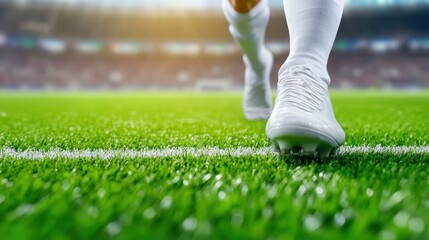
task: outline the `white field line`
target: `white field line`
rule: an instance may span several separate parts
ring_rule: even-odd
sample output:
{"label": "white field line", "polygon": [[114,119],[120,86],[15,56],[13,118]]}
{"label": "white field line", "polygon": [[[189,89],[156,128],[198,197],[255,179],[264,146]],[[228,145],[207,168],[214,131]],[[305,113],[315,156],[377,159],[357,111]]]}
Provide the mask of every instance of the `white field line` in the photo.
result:
{"label": "white field line", "polygon": [[[262,148],[235,148],[223,149],[214,147],[198,148],[182,147],[178,148],[156,149],[128,150],[63,150],[59,149],[43,150],[16,150],[5,147],[0,150],[0,158],[24,159],[29,160],[52,159],[93,159],[108,160],[116,158],[157,158],[180,157],[251,157],[274,156],[279,156],[273,149],[268,147]],[[377,147],[361,146],[346,146],[339,149],[339,155],[356,154],[389,154],[398,156],[406,154],[429,154],[429,146],[413,146],[391,147],[375,146]]]}

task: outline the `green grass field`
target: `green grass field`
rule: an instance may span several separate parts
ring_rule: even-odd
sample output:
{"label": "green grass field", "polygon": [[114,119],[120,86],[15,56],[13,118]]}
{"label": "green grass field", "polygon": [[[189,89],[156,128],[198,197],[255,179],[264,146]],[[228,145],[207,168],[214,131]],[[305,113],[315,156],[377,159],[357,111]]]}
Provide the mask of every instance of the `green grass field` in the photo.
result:
{"label": "green grass field", "polygon": [[[0,92],[0,239],[96,239],[103,238],[126,239],[240,239],[429,239],[429,92],[415,92],[411,93],[366,91],[362,92],[333,92],[332,97],[337,118],[347,132],[346,148],[366,146],[374,151],[343,152],[340,156],[326,160],[280,157],[270,151],[265,135],[265,121],[251,122],[245,120],[241,112],[241,96],[237,93],[21,93]],[[127,151],[141,152],[158,151],[158,156],[128,156]],[[407,147],[420,150],[404,153],[392,147]],[[227,154],[247,148],[247,155]],[[188,153],[199,149],[203,152],[198,156]],[[86,156],[83,152],[97,152],[98,156]],[[172,154],[173,150],[186,152],[182,154]],[[224,154],[215,154],[223,149],[228,151]],[[49,152],[62,154],[47,156]],[[105,157],[109,152],[117,155]]]}

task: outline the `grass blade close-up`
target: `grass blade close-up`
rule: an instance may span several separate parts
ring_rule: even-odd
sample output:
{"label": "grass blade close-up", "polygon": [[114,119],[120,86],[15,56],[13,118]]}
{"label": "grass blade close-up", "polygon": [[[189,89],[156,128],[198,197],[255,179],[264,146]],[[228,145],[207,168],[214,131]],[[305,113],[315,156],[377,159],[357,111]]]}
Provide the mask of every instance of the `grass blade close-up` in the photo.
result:
{"label": "grass blade close-up", "polygon": [[425,92],[334,91],[331,95],[336,116],[347,134],[346,144],[341,148],[338,156],[326,159],[279,156],[270,145],[265,134],[266,121],[247,121],[242,115],[240,93],[195,93],[149,92],[89,93],[67,92],[37,93],[2,92],[0,97],[0,230],[2,239],[83,239],[115,238],[120,239],[152,238],[163,239],[233,239],[237,238],[274,239],[429,239],[429,93]]}

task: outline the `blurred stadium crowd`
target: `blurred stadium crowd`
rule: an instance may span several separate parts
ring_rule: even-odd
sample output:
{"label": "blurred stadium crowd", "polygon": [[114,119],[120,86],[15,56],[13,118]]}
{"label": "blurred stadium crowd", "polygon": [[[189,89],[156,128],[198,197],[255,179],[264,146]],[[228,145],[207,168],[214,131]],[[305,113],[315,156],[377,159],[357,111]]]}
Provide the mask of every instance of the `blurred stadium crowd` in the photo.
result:
{"label": "blurred stadium crowd", "polygon": [[[0,2],[0,88],[17,89],[217,89],[230,89],[241,88],[243,83],[243,65],[239,49],[231,40],[228,33],[226,22],[220,12],[192,12],[172,14],[165,12],[121,12],[105,10],[40,6],[18,6],[7,2]],[[421,88],[429,86],[429,29],[424,22],[429,22],[429,10],[419,5],[418,9],[406,7],[383,9],[371,9],[347,10],[329,64],[333,87],[342,88],[364,88],[368,87],[391,88]],[[267,33],[268,46],[275,54],[277,70],[288,55],[287,31],[283,13],[275,10]],[[272,80],[276,83],[276,74],[274,70]]]}

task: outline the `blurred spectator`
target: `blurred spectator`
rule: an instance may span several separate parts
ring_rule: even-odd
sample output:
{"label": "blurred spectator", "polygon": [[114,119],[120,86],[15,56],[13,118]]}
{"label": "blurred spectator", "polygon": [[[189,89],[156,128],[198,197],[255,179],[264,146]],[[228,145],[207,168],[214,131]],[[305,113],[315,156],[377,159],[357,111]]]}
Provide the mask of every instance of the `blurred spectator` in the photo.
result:
{"label": "blurred spectator", "polygon": [[[243,69],[241,56],[237,54],[221,56],[206,55],[188,56],[157,54],[138,56],[122,56],[105,54],[83,55],[72,53],[65,53],[56,55],[34,50],[0,49],[0,88],[21,89],[25,88],[38,89],[119,89],[141,89],[156,88],[160,89],[179,88],[193,88],[201,81],[231,81],[232,88],[240,88],[243,83]],[[429,52],[416,52],[400,50],[381,54],[368,51],[348,52],[333,52],[329,66],[333,87],[349,88],[354,87],[388,87],[413,88],[429,86]],[[279,68],[286,56],[277,55],[275,69]],[[272,75],[273,87],[276,82],[276,70]]]}

